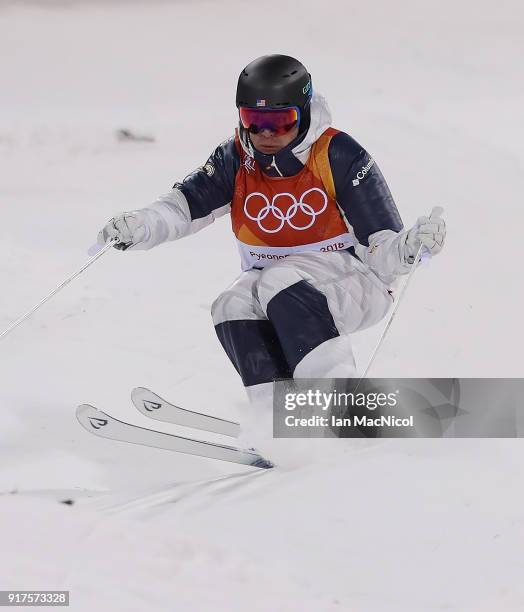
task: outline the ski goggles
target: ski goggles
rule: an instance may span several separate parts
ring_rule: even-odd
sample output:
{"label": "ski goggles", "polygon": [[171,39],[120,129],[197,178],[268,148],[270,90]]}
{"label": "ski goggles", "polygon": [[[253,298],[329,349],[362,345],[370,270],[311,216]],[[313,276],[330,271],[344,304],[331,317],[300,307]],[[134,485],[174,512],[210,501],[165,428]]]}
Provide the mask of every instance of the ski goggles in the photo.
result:
{"label": "ski goggles", "polygon": [[265,129],[270,131],[278,136],[284,135],[300,123],[300,111],[298,107],[290,107],[279,109],[265,109],[246,107],[239,107],[240,122],[243,128],[252,133],[256,134]]}

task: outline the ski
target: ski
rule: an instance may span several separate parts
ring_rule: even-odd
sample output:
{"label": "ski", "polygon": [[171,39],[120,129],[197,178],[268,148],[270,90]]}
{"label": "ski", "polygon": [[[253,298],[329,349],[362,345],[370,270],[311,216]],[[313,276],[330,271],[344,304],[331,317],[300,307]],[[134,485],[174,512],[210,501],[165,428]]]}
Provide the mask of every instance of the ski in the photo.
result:
{"label": "ski", "polygon": [[104,438],[142,445],[171,451],[184,453],[266,469],[274,467],[272,463],[251,449],[243,449],[202,440],[197,440],[144,428],[119,420],[87,403],[78,407],[76,413],[77,419],[84,428],[91,433]]}
{"label": "ski", "polygon": [[207,431],[233,437],[238,437],[240,427],[238,423],[231,421],[181,408],[168,402],[153,392],[146,388],[142,387],[136,387],[131,394],[131,398],[134,405],[141,413],[150,418],[160,421]]}

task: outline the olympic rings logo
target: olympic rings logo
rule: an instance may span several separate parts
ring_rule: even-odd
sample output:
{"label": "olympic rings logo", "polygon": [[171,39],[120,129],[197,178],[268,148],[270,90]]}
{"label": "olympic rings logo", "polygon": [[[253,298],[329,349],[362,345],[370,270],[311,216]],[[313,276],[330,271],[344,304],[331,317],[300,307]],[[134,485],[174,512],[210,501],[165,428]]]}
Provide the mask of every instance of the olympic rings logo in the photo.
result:
{"label": "olympic rings logo", "polygon": [[[276,233],[280,231],[286,223],[293,229],[300,231],[306,230],[313,226],[316,218],[326,210],[328,203],[328,198],[325,192],[318,188],[314,187],[304,192],[298,202],[293,194],[287,192],[276,194],[270,202],[267,196],[259,192],[253,192],[246,197],[244,205],[244,213],[251,221],[256,221],[260,229],[267,233]],[[305,197],[309,194],[315,191],[322,195],[323,204],[319,210],[315,210],[314,206],[304,201]],[[256,197],[262,198],[263,206],[257,214],[251,214],[248,205],[251,200]],[[292,202],[286,213],[276,205],[277,199],[284,197],[288,197]],[[305,214],[309,219],[306,224],[299,225],[294,223],[293,220],[299,211]],[[278,226],[272,229],[267,227],[267,220],[270,215],[278,221]]]}

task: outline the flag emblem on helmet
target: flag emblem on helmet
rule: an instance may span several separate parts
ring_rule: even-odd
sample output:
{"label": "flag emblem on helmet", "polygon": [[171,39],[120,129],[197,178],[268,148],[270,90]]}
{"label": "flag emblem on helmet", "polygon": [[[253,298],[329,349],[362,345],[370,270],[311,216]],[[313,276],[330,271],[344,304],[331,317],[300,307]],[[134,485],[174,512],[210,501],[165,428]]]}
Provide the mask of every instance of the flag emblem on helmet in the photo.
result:
{"label": "flag emblem on helmet", "polygon": [[256,106],[259,107],[265,107],[266,105],[266,100],[264,99],[257,99]]}

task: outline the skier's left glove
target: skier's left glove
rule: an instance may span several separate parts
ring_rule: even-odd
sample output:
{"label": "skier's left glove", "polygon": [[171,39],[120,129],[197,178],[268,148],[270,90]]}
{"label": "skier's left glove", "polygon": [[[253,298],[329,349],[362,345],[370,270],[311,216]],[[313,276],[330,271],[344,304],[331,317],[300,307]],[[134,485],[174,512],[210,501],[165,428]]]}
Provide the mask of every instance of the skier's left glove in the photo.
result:
{"label": "skier's left glove", "polygon": [[430,217],[422,216],[418,218],[416,224],[409,230],[403,233],[399,246],[401,258],[405,264],[413,264],[416,255],[421,244],[431,255],[437,255],[442,249],[444,244],[446,233],[446,225],[439,213],[432,213]]}
{"label": "skier's left glove", "polygon": [[116,238],[118,241],[114,247],[121,250],[127,250],[139,245],[148,239],[150,231],[147,222],[146,214],[140,210],[123,213],[109,220],[99,233],[97,241],[100,245],[104,245],[110,240]]}

